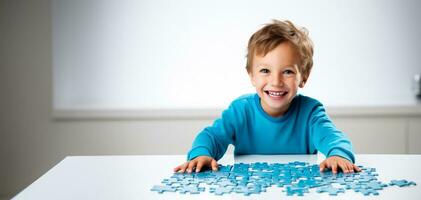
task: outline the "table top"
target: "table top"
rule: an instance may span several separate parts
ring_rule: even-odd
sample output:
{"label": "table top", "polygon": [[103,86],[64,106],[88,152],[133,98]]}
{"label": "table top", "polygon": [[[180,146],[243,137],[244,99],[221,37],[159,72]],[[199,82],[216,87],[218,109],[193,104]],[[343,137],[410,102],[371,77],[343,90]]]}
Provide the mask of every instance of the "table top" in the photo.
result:
{"label": "table top", "polygon": [[[274,186],[259,194],[253,194],[249,196],[234,193],[218,196],[206,191],[199,194],[159,193],[149,190],[155,185],[160,185],[162,180],[171,176],[173,168],[185,161],[186,155],[147,155],[143,156],[68,156],[12,199],[63,199],[99,199],[103,200],[112,199],[236,199],[282,199],[296,199],[296,196],[286,196],[282,189]],[[344,199],[421,199],[421,155],[362,154],[356,156],[357,165],[376,168],[379,180],[387,183],[395,179],[405,179],[416,182],[417,186],[405,187],[388,187],[381,191],[379,196],[365,196],[350,190],[340,194],[336,197],[323,193],[317,193],[311,189],[310,193],[306,193],[301,199],[329,199],[333,198]],[[260,162],[277,163],[285,163],[295,161],[301,161],[313,164],[320,163],[325,158],[321,155],[276,155],[270,156],[254,155],[238,156],[226,155],[217,163],[225,165],[243,162],[244,163]]]}

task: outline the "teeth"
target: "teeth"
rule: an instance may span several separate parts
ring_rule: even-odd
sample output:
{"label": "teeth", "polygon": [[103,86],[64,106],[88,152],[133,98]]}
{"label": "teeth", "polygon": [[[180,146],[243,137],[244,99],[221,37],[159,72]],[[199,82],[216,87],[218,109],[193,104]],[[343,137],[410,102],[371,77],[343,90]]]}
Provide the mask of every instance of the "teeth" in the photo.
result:
{"label": "teeth", "polygon": [[287,92],[278,92],[268,91],[269,95],[272,96],[281,96],[285,94]]}

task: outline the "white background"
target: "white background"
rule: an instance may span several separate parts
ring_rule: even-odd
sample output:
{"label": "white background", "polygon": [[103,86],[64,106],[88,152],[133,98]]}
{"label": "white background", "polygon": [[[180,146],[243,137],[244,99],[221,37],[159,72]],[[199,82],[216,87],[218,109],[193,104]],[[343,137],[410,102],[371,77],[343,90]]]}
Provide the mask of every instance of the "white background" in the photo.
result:
{"label": "white background", "polygon": [[288,1],[284,0],[242,1],[198,1],[192,0],[170,1],[163,0],[151,1],[77,0],[73,1],[53,0],[51,6],[52,12],[54,109],[115,109],[184,108],[224,108],[235,98],[245,93],[254,92],[244,68],[247,42],[252,34],[272,19],[288,19],[308,29],[315,45],[314,66],[308,83],[301,93],[314,97],[329,106],[400,105],[410,105],[416,102],[412,89],[414,73],[421,73],[420,54],[421,38],[421,13],[418,9],[421,1],[376,0],[336,1],[321,0],[317,1]]}

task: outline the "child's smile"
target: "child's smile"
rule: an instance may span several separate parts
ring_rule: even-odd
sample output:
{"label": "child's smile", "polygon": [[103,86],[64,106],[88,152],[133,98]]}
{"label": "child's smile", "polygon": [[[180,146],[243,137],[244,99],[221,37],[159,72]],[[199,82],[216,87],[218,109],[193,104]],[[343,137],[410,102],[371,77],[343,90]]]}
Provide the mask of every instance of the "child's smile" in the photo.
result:
{"label": "child's smile", "polygon": [[256,89],[257,93],[261,100],[261,104],[265,112],[274,117],[281,116],[287,111],[292,100],[297,93],[299,87],[303,87],[302,77],[298,67],[299,63],[299,58],[295,48],[290,42],[283,42],[264,56],[255,55],[253,61],[253,66],[252,70],[249,74],[253,85]]}
{"label": "child's smile", "polygon": [[275,100],[278,100],[283,98],[288,92],[286,91],[279,91],[265,90],[267,91],[263,91],[268,95],[269,95],[269,97]]}

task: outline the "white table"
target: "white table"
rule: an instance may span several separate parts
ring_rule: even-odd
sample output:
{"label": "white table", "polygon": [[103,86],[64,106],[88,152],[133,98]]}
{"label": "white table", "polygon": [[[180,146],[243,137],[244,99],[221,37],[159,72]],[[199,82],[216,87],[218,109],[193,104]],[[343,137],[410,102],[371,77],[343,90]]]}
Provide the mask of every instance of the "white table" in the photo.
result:
{"label": "white table", "polygon": [[[12,199],[41,199],[45,200],[52,199],[70,200],[81,199],[134,199],[138,200],[151,199],[254,199],[296,199],[297,197],[286,196],[282,189],[274,186],[258,195],[245,196],[241,194],[229,194],[221,196],[216,196],[207,190],[199,194],[159,193],[150,191],[153,185],[159,185],[162,179],[171,177],[173,167],[185,161],[186,155],[168,155],[163,156],[70,156],[66,158]],[[417,182],[417,186],[400,188],[396,186],[388,187],[381,191],[379,196],[365,196],[348,189],[344,194],[339,194],[336,198],[324,193],[316,193],[313,188],[300,199],[328,199],[332,198],[341,199],[421,199],[421,155],[356,155],[357,164],[376,168],[381,182],[388,182],[394,179],[405,179]],[[259,156],[255,155],[236,157],[227,154],[219,163],[224,165],[236,162],[273,162],[284,163],[297,160],[312,163],[320,163],[324,158],[319,155],[291,155]]]}

